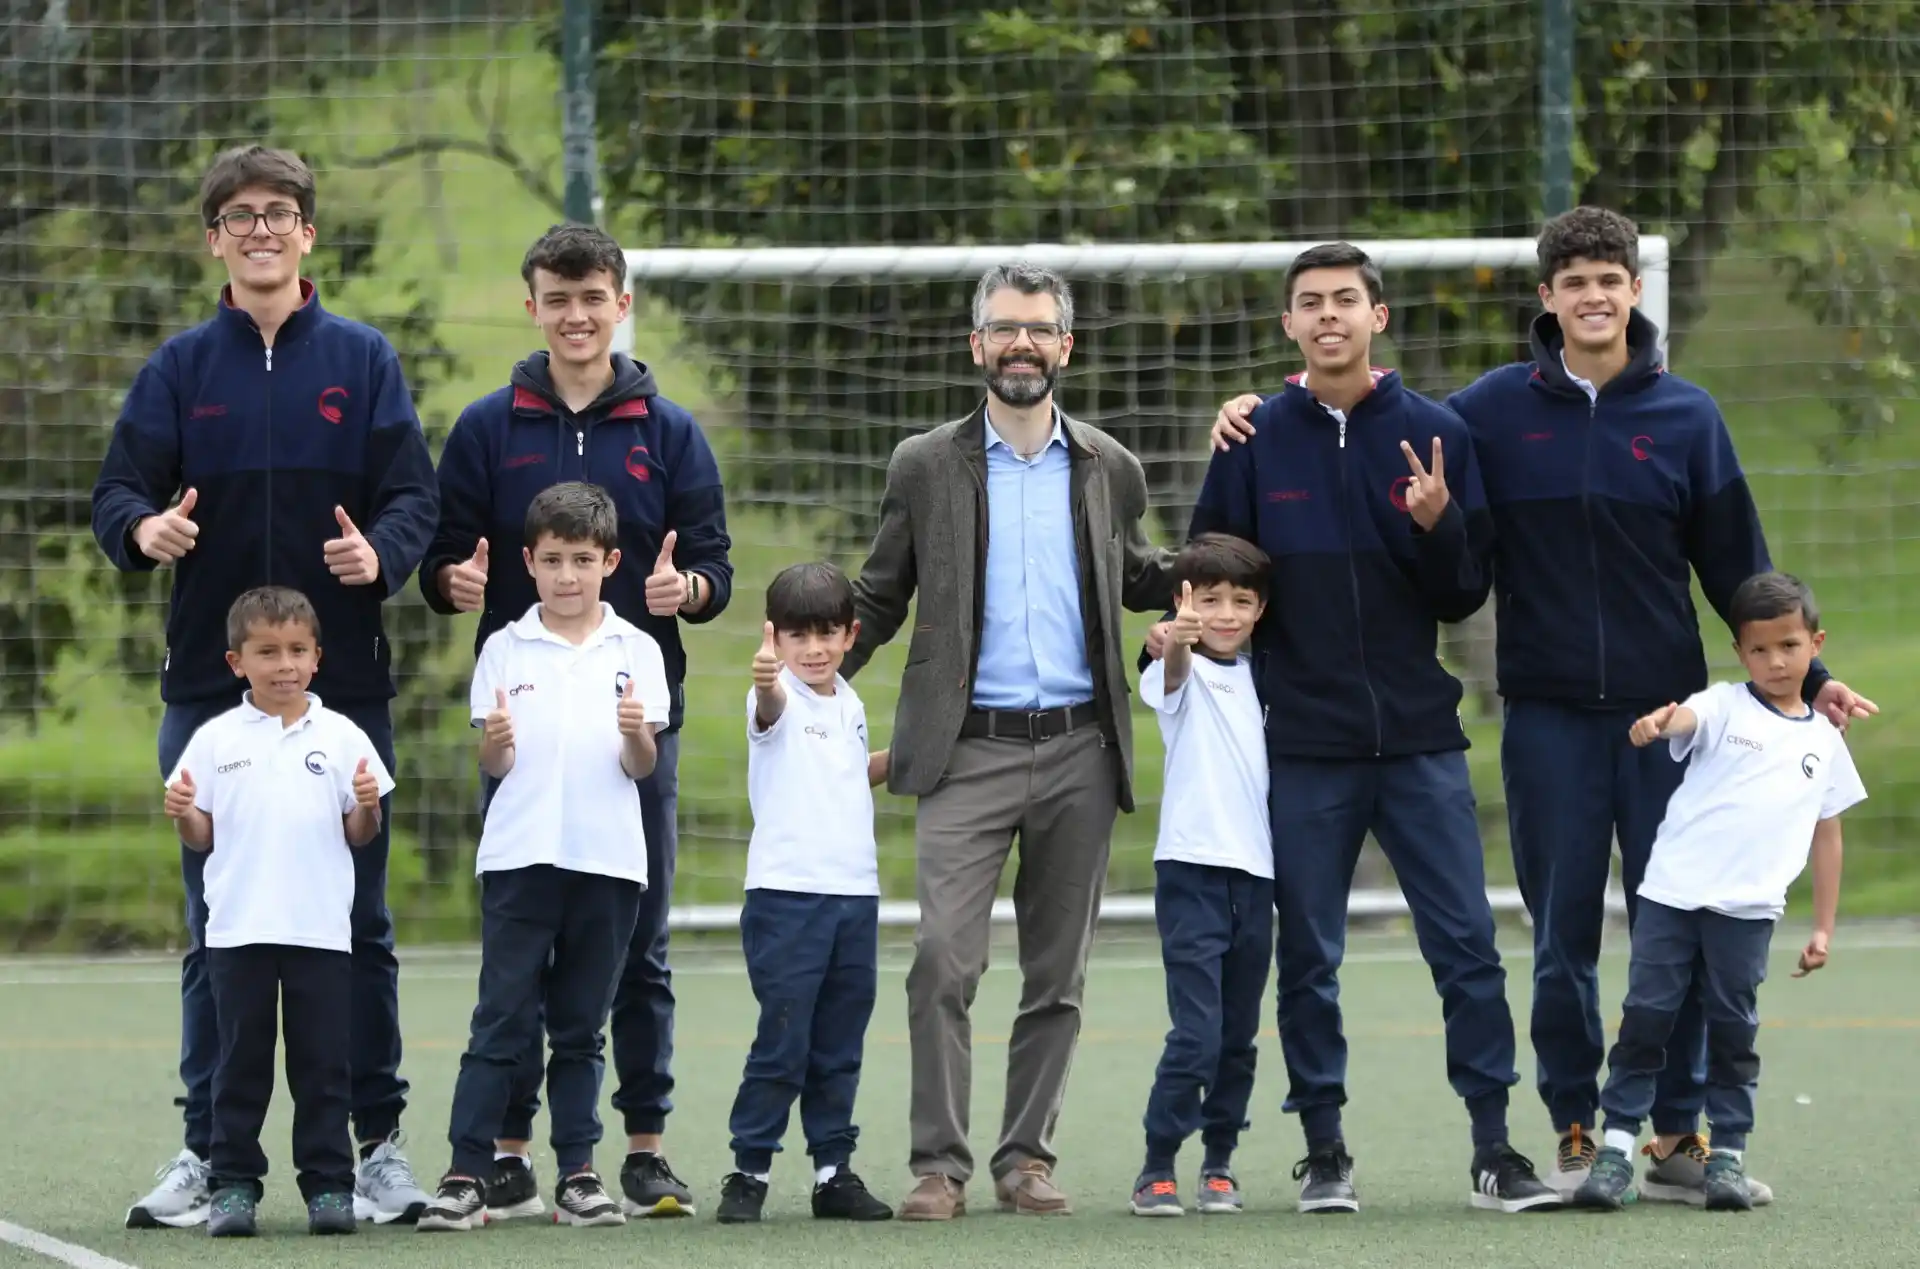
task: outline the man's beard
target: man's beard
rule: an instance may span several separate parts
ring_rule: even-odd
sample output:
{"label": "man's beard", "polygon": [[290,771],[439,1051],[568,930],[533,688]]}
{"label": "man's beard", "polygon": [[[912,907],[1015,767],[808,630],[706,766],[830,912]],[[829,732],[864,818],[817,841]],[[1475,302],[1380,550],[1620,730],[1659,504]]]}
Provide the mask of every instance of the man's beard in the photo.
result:
{"label": "man's beard", "polygon": [[1058,375],[1058,366],[1048,366],[1042,359],[1034,358],[1025,363],[1038,368],[1040,374],[1003,374],[1006,358],[992,366],[985,369],[984,376],[988,387],[993,396],[1010,406],[1017,407],[1031,406],[1046,398],[1054,390]]}

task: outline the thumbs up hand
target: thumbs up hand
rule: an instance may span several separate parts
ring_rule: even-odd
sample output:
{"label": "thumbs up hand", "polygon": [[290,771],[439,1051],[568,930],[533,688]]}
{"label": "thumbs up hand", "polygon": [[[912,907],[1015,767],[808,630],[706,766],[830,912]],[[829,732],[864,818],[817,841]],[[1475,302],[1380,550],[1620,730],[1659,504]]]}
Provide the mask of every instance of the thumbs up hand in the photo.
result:
{"label": "thumbs up hand", "polygon": [[361,532],[341,506],[335,506],[335,518],[343,536],[329,540],[324,544],[323,553],[331,573],[344,585],[369,585],[378,579],[380,570],[379,558],[373,546]]}
{"label": "thumbs up hand", "polygon": [[665,534],[660,551],[645,584],[645,597],[649,613],[655,616],[672,616],[688,603],[691,591],[688,575],[675,568],[674,553],[677,541],[677,531],[670,531]]}
{"label": "thumbs up hand", "polygon": [[190,772],[182,768],[179,778],[167,788],[163,805],[165,813],[170,819],[179,820],[187,816],[195,809],[196,787]]}
{"label": "thumbs up hand", "polygon": [[1193,600],[1193,590],[1191,582],[1183,582],[1176,609],[1176,614],[1169,633],[1173,641],[1190,648],[1199,642],[1202,632],[1202,620]]}
{"label": "thumbs up hand", "polygon": [[782,663],[777,652],[774,626],[770,621],[763,624],[763,641],[753,657],[752,666],[753,680],[756,688],[763,690],[770,688],[777,682]]}
{"label": "thumbs up hand", "polygon": [[199,527],[190,517],[197,502],[197,489],[189,488],[178,505],[162,513],[141,519],[133,532],[135,545],[144,555],[162,565],[178,560],[195,547]]}
{"label": "thumbs up hand", "polygon": [[504,689],[496,689],[496,707],[486,715],[484,722],[484,738],[494,747],[503,750],[513,748],[514,738],[512,721],[507,704],[507,695]]}
{"label": "thumbs up hand", "polygon": [[1630,731],[1630,742],[1636,747],[1644,747],[1663,736],[1679,706],[1674,702],[1637,719]]}
{"label": "thumbs up hand", "polygon": [[440,572],[441,592],[458,612],[475,612],[483,609],[489,566],[489,548],[487,540],[482,536],[478,541],[472,556],[466,561],[443,565]]}
{"label": "thumbs up hand", "polygon": [[380,796],[377,778],[370,772],[368,760],[363,757],[358,762],[352,781],[352,788],[356,805],[363,808],[378,809]]}
{"label": "thumbs up hand", "polygon": [[637,698],[634,678],[629,677],[625,682],[617,711],[618,730],[623,737],[631,738],[641,736],[648,727],[644,704]]}

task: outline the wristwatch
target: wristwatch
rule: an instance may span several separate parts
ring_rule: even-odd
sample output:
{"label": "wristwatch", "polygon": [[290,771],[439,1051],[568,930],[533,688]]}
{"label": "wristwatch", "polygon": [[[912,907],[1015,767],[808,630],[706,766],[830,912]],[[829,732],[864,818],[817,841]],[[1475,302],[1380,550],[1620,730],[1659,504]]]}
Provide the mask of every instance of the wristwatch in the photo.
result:
{"label": "wristwatch", "polygon": [[686,580],[688,592],[687,600],[680,606],[684,609],[691,607],[696,604],[700,596],[699,584],[700,575],[691,570],[682,570],[681,576]]}

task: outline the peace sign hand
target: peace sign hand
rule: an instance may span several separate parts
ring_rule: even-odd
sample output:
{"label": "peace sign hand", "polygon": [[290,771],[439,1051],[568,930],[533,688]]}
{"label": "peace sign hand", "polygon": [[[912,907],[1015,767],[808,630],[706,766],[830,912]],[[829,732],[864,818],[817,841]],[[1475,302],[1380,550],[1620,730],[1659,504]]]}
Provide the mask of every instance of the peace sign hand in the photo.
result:
{"label": "peace sign hand", "polygon": [[1408,513],[1423,531],[1431,531],[1439,521],[1451,498],[1446,481],[1442,442],[1437,436],[1432,439],[1431,467],[1424,466],[1409,442],[1402,441],[1400,446],[1412,473],[1405,498]]}

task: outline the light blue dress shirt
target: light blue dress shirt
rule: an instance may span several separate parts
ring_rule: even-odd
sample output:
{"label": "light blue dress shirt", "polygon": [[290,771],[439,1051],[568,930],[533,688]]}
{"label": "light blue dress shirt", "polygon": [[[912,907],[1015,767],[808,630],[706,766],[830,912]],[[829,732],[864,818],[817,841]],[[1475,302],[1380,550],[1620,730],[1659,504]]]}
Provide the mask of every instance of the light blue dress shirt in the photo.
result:
{"label": "light blue dress shirt", "polygon": [[1048,709],[1092,700],[1093,680],[1087,653],[1070,493],[1071,459],[1058,413],[1048,444],[1030,460],[1022,459],[986,419],[988,545],[985,572],[983,621],[972,704],[979,708],[1002,710]]}

